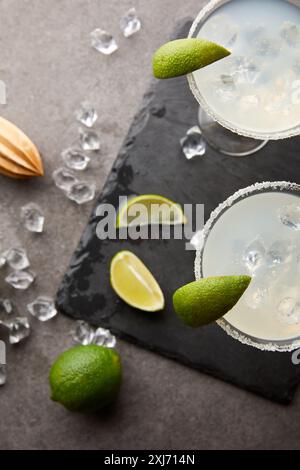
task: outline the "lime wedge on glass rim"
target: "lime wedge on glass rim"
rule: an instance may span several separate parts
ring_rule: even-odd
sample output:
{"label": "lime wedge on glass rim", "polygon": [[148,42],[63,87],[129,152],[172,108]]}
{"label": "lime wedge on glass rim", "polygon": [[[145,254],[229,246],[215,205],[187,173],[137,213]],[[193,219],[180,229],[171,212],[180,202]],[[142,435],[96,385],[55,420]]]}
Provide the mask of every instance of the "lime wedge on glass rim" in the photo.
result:
{"label": "lime wedge on glass rim", "polygon": [[204,278],[186,285],[178,289],[173,296],[173,303],[175,311],[179,318],[188,326],[195,328],[213,323],[228,313],[240,299],[248,287],[251,281],[251,277],[244,275],[239,276],[225,276]]}
{"label": "lime wedge on glass rim", "polygon": [[188,38],[171,41],[165,44],[156,51],[153,57],[153,72],[155,77],[161,79],[166,79],[186,75],[192,72],[207,66],[228,56],[232,53],[222,46],[207,40],[195,38]]}
{"label": "lime wedge on glass rim", "polygon": [[149,270],[135,254],[129,251],[122,251],[117,253],[112,260],[110,268],[110,277],[111,285],[114,290],[121,299],[131,306],[137,309],[148,312],[156,312],[162,310],[165,304],[164,296],[159,285]]}
{"label": "lime wedge on glass rim", "polygon": [[134,197],[128,200],[128,202],[119,208],[119,210],[116,221],[116,228],[123,228],[131,226],[144,226],[153,224],[166,225],[171,225],[186,224],[187,220],[180,205],[169,199],[159,195],[153,195],[143,195]]}

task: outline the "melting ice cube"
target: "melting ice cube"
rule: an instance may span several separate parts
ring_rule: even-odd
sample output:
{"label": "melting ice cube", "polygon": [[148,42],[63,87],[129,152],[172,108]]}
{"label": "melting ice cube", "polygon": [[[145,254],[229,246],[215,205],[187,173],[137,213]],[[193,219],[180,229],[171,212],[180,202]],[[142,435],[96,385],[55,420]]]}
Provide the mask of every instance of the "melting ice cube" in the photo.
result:
{"label": "melting ice cube", "polygon": [[75,342],[85,346],[88,345],[92,344],[93,339],[94,339],[95,332],[93,327],[91,326],[86,322],[80,320],[76,322],[75,327],[75,328],[72,332],[72,337]]}
{"label": "melting ice cube", "polygon": [[111,34],[106,31],[99,28],[97,28],[90,34],[91,38],[91,46],[99,52],[105,55],[110,55],[119,49],[115,39],[114,38]]}
{"label": "melting ice cube", "polygon": [[30,335],[30,324],[27,318],[25,317],[18,317],[11,321],[4,322],[4,326],[8,327],[9,333],[9,340],[10,344],[18,344]]}
{"label": "melting ice cube", "polygon": [[289,261],[292,247],[288,241],[277,241],[272,244],[272,245],[267,253],[266,259],[268,266],[274,266],[283,264]]}
{"label": "melting ice cube", "polygon": [[31,232],[38,233],[42,233],[44,228],[45,217],[41,209],[37,204],[33,203],[29,203],[21,208],[21,217],[24,225],[27,230]]}
{"label": "melting ice cube", "polygon": [[27,305],[27,308],[30,314],[35,317],[39,320],[43,322],[45,322],[55,317],[58,313],[55,307],[54,301],[50,298],[45,296],[40,296],[31,303]]}
{"label": "melting ice cube", "polygon": [[183,153],[184,153],[185,157],[189,160],[197,156],[204,156],[206,152],[206,143],[202,136],[202,132],[198,126],[195,126],[188,130],[185,137],[181,139],[180,143],[181,143]]}
{"label": "melting ice cube", "polygon": [[295,204],[291,205],[289,205],[279,209],[278,214],[279,218],[283,224],[293,230],[300,230],[300,206]]}
{"label": "melting ice cube", "polygon": [[137,33],[141,28],[141,23],[140,19],[139,19],[136,11],[135,8],[131,8],[126,14],[120,21],[120,27],[125,37],[127,38]]}
{"label": "melting ice cube", "polygon": [[81,105],[79,109],[75,112],[75,116],[78,121],[84,125],[89,128],[93,127],[98,118],[98,114],[94,106],[85,100]]}
{"label": "melting ice cube", "polygon": [[67,193],[67,197],[73,201],[80,205],[87,203],[91,201],[95,198],[96,190],[96,185],[93,183],[85,182],[81,181],[83,182],[78,182],[71,186],[70,190]]}
{"label": "melting ice cube", "polygon": [[300,28],[294,23],[289,21],[285,21],[282,25],[280,29],[280,34],[281,36],[285,41],[288,45],[294,47],[300,44]]}
{"label": "melting ice cube", "polygon": [[247,246],[244,252],[243,257],[243,261],[250,272],[254,272],[259,266],[261,266],[264,260],[266,250],[262,241],[258,239],[256,239]]}
{"label": "melting ice cube", "polygon": [[9,266],[15,270],[20,271],[25,269],[29,267],[30,263],[25,249],[21,248],[12,248],[7,251],[6,255],[6,259]]}

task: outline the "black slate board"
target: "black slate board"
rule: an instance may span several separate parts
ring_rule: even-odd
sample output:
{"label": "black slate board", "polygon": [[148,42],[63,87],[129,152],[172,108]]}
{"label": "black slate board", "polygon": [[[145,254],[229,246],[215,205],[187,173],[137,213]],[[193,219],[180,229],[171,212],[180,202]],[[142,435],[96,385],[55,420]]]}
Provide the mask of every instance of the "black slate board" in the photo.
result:
{"label": "black slate board", "polygon": [[[173,312],[171,298],[175,288],[193,280],[194,252],[185,251],[185,241],[148,240],[144,241],[99,241],[96,235],[97,218],[94,210],[58,292],[57,305],[62,312],[76,319],[83,319],[93,324],[110,328],[115,334],[134,343],[268,398],[281,403],[290,403],[300,378],[300,367],[292,366],[291,354],[264,352],[243,345],[229,337],[216,324],[195,331],[182,325]],[[95,208],[101,203],[108,202],[118,207],[118,196],[147,193],[162,194],[180,203],[205,203],[206,219],[217,205],[237,190],[259,181],[285,180],[299,182],[299,138],[271,143],[256,155],[238,159],[223,156],[209,148],[206,157],[187,161],[182,155],[179,141],[185,134],[186,130],[197,123],[198,106],[190,92],[185,78],[156,82],[145,96],[143,105],[130,130]],[[166,310],[158,315],[144,314],[129,307],[117,298],[109,285],[109,265],[113,255],[122,249],[130,249],[141,258],[155,275],[166,296]],[[191,22],[185,22],[178,31],[177,37],[185,37]]]}

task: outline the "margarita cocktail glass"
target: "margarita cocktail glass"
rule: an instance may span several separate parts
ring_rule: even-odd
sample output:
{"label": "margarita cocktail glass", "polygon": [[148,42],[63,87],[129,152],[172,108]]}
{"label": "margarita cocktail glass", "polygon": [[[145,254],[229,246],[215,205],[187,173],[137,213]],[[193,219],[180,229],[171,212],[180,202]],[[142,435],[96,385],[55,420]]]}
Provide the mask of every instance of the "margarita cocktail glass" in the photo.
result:
{"label": "margarita cocktail glass", "polygon": [[235,307],[225,316],[217,322],[229,335],[245,344],[267,351],[290,351],[300,348],[300,291],[299,287],[300,273],[300,186],[294,183],[284,182],[264,182],[240,190],[219,206],[211,215],[202,232],[195,262],[195,275],[197,280],[203,277],[246,274],[252,277],[250,285]]}
{"label": "margarita cocktail glass", "polygon": [[194,72],[188,76],[190,87],[200,106],[200,126],[204,136],[213,147],[226,154],[236,156],[242,156],[251,154],[262,148],[268,140],[282,139],[298,135],[300,130],[300,0],[212,0],[199,14],[192,26],[189,36],[202,38],[214,41],[226,47],[232,52],[230,56],[209,66]]}

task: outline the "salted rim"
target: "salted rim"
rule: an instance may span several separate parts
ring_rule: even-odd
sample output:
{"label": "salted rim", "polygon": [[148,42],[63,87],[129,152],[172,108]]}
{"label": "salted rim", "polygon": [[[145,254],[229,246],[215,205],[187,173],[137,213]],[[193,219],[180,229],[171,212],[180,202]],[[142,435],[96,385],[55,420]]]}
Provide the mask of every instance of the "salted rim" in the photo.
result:
{"label": "salted rim", "polygon": [[[197,85],[193,73],[187,75],[189,86],[194,96],[203,109],[210,117],[229,130],[239,135],[260,140],[276,140],[288,138],[296,136],[300,134],[300,123],[295,127],[279,132],[270,133],[256,132],[236,127],[231,123],[225,119],[211,108],[202,95]],[[207,18],[213,11],[222,5],[228,3],[233,0],[211,0],[200,12],[192,24],[188,37],[190,38],[194,37],[196,30],[201,22]],[[284,0],[299,8],[299,4],[296,3],[295,0]]]}
{"label": "salted rim", "polygon": [[[210,217],[203,229],[196,254],[194,269],[196,281],[203,278],[202,263],[202,259],[206,241],[212,228],[221,215],[229,208],[242,199],[249,196],[262,191],[269,191],[300,192],[300,184],[282,181],[280,182],[268,182],[256,183],[240,190],[235,193],[222,203],[212,212]],[[300,348],[300,336],[292,340],[283,340],[273,341],[256,338],[243,332],[234,326],[225,318],[221,318],[216,323],[230,336],[244,344],[251,346],[264,351],[290,352],[296,349]]]}

